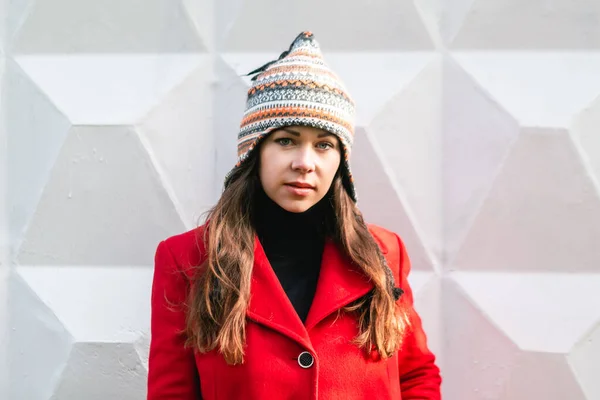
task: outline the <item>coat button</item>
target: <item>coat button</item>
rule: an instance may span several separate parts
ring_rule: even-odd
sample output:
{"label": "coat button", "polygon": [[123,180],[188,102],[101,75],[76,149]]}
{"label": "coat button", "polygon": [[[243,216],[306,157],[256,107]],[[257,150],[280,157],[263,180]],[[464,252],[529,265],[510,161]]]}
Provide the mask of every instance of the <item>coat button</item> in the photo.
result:
{"label": "coat button", "polygon": [[314,358],[309,352],[305,351],[298,356],[298,364],[303,368],[310,368],[314,363]]}

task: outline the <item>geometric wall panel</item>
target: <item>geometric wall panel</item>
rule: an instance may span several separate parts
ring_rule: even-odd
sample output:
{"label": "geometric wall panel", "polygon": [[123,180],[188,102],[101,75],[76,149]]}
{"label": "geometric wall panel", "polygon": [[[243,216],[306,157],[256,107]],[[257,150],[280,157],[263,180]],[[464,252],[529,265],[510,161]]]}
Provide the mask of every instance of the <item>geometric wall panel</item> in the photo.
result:
{"label": "geometric wall panel", "polygon": [[75,125],[115,125],[132,124],[140,120],[152,109],[158,105],[169,92],[179,85],[197,69],[210,61],[210,57],[202,53],[194,54],[156,55],[152,54],[92,55],[23,55],[16,58],[20,66],[55,105]]}
{"label": "geometric wall panel", "polygon": [[[36,294],[52,311],[76,342],[133,343],[144,335],[149,325],[149,315],[144,298],[149,295],[152,277],[151,269],[132,266],[120,266],[116,268],[112,266],[75,266],[71,267],[61,266],[18,266],[16,271]],[[74,298],[79,299],[75,307],[72,302]]]}
{"label": "geometric wall panel", "polygon": [[50,173],[71,126],[67,118],[26,74],[10,58],[7,67],[6,86],[4,86],[6,113],[6,119],[2,120],[9,132],[20,132],[8,135],[7,144],[6,170],[8,182],[7,192],[8,208],[10,213],[9,230],[12,246],[16,246],[20,242],[49,177]]}
{"label": "geometric wall panel", "polygon": [[74,399],[82,399],[99,400],[110,399],[139,400],[143,398],[146,391],[146,372],[132,344],[116,344],[112,343],[104,344],[84,343],[74,345],[69,358],[63,370],[51,400]]}
{"label": "geometric wall panel", "polygon": [[141,362],[146,371],[148,370],[149,351],[150,343],[151,338],[149,330],[144,332],[143,332],[133,344],[135,351],[136,351]]}
{"label": "geometric wall panel", "polygon": [[163,237],[184,228],[181,219],[163,186],[136,132],[129,127],[76,127],[72,128],[55,164],[17,256],[19,263],[29,265],[152,265],[153,255],[147,250]]}
{"label": "geometric wall panel", "polygon": [[[369,126],[384,110],[393,99],[408,87],[423,71],[429,64],[435,64],[439,57],[437,53],[430,51],[420,51],[407,53],[373,52],[353,54],[345,53],[333,53],[327,56],[327,63],[332,67],[345,83],[356,104],[356,125],[364,127]],[[431,92],[423,92],[423,97],[432,96]],[[431,84],[436,89],[440,88]]]}
{"label": "geometric wall panel", "polygon": [[215,163],[215,193],[221,193],[224,178],[237,162],[237,134],[244,111],[249,83],[242,75],[254,69],[265,61],[256,59],[256,63],[243,71],[239,71],[225,60],[224,56],[218,56],[214,64],[214,71],[216,82],[214,82],[213,103],[212,128],[215,133],[214,137],[216,158]]}
{"label": "geometric wall panel", "polygon": [[[5,58],[1,51],[2,39],[0,36],[0,398],[8,398],[9,373],[8,356],[9,325],[5,323],[9,319],[8,300],[8,280],[10,272],[9,265],[9,260],[8,207],[7,183],[8,177],[6,169],[7,163],[7,137],[5,105]],[[0,5],[0,15],[3,15],[3,5]],[[0,16],[0,24],[3,17]]]}
{"label": "geometric wall panel", "polygon": [[492,99],[486,91],[476,82],[456,63],[449,57],[445,57],[442,74],[443,89],[442,94],[442,124],[440,131],[442,154],[441,170],[439,174],[442,178],[441,202],[442,216],[443,254],[442,258],[445,264],[452,259],[478,210],[490,189],[520,131],[517,121]]}
{"label": "geometric wall panel", "polygon": [[[52,367],[37,363],[39,369],[54,378],[54,384],[51,389],[56,399],[95,398],[100,399],[112,398],[137,399],[145,391],[146,361],[141,359],[137,347],[137,342],[146,337],[149,324],[149,314],[145,300],[150,294],[152,270],[147,268],[129,267],[61,267],[30,266],[17,268],[18,273],[61,324],[64,329],[60,336],[66,336],[73,344],[61,356],[60,363]],[[19,343],[24,346],[48,342],[39,330],[29,332],[29,336],[19,338]],[[27,365],[15,369],[15,371],[27,371]],[[57,359],[56,355],[45,360]],[[73,305],[73,299],[77,299],[77,305]]]}
{"label": "geometric wall panel", "polygon": [[438,273],[434,272],[427,272],[415,269],[409,275],[409,282],[413,290],[414,302],[415,308],[421,318],[423,326],[427,336],[427,342],[430,349],[436,356],[436,361],[438,365],[444,365],[445,361],[444,346],[445,348],[445,334],[442,303],[443,293],[443,284]]}
{"label": "geometric wall panel", "polygon": [[[444,369],[446,373],[445,394],[446,398],[472,400],[481,399],[516,400],[542,399],[553,400],[596,398],[584,396],[584,388],[569,362],[571,348],[589,328],[600,323],[600,297],[590,302],[600,285],[600,275],[583,277],[563,274],[529,274],[456,272],[451,274],[444,287],[443,296],[445,327]],[[598,359],[588,352],[585,357],[586,371],[590,373],[590,361]],[[571,295],[557,298],[557,293],[563,292]],[[465,376],[461,371],[470,371]]]}
{"label": "geometric wall panel", "polygon": [[452,44],[452,48],[487,49],[526,49],[530,50],[553,49],[600,49],[600,3],[594,0],[555,0],[550,2],[542,0],[529,0],[525,2],[518,0],[497,0],[493,1],[475,0],[467,16],[462,23],[462,27]]}
{"label": "geometric wall panel", "polygon": [[453,53],[453,58],[506,110],[523,126],[542,127],[569,127],[573,117],[600,95],[600,52],[551,52],[547,53],[515,51],[489,52],[476,52],[462,51]]}
{"label": "geometric wall panel", "polygon": [[[475,400],[486,399],[501,400],[504,388],[510,378],[511,370],[515,368],[522,352],[514,342],[504,333],[500,327],[488,318],[484,310],[462,290],[461,286],[449,278],[445,278],[443,284],[442,301],[444,333],[443,337],[444,345],[444,362],[441,366],[444,375],[443,394],[442,398],[456,400]],[[565,400],[555,398],[551,400]]]}
{"label": "geometric wall panel", "polygon": [[[600,323],[600,297],[596,294],[600,283],[600,274],[531,273],[487,272],[453,272],[452,277],[469,297],[494,324],[522,350],[541,353],[568,354],[571,350],[596,324]],[[559,295],[569,292],[569,296]]]}
{"label": "geometric wall panel", "polygon": [[[600,274],[579,274],[547,273],[540,274],[518,273],[455,272],[451,274],[452,279],[472,303],[476,305],[481,313],[522,351],[514,361],[504,367],[510,370],[510,377],[498,385],[503,396],[493,398],[512,400],[541,399],[585,399],[585,386],[598,388],[595,382],[592,386],[589,378],[593,365],[600,359],[594,351],[583,352],[575,347],[584,339],[591,328],[600,324],[600,297],[596,295],[600,284]],[[573,360],[580,366],[586,380],[579,379],[576,368],[570,367]],[[592,346],[585,344],[586,350],[593,350]],[[492,377],[495,371],[487,371]],[[567,297],[559,293],[569,293]],[[588,343],[593,343],[591,337]],[[590,399],[596,398],[588,395]]]}
{"label": "geometric wall panel", "polygon": [[476,270],[589,272],[600,272],[600,255],[595,244],[600,241],[600,194],[594,185],[568,132],[563,129],[523,129],[522,134],[505,161],[453,264],[453,268]]}
{"label": "geometric wall panel", "polygon": [[214,135],[206,133],[212,132],[212,118],[213,110],[211,98],[205,94],[210,91],[213,80],[211,63],[205,63],[202,67],[195,69],[187,78],[169,92],[162,100],[139,124],[137,130],[149,149],[149,153],[160,170],[163,185],[173,190],[176,207],[180,208],[179,212],[186,226],[192,227],[197,225],[201,213],[212,206],[217,199],[215,189],[215,150]]}
{"label": "geometric wall panel", "polygon": [[[26,399],[49,399],[57,382],[61,370],[68,359],[72,344],[73,338],[53,312],[51,305],[45,303],[19,274],[13,272],[9,284],[9,307],[10,315],[6,326],[10,328],[9,350],[8,354],[9,366],[9,394],[7,398],[11,400]],[[67,300],[72,301],[72,297]]]}
{"label": "geometric wall panel", "polygon": [[23,54],[34,53],[129,53],[180,52],[201,51],[205,48],[197,34],[181,2],[170,0],[105,0],[101,2],[94,2],[75,0],[33,1],[27,17],[16,38],[13,47],[15,53]]}
{"label": "geometric wall panel", "polygon": [[[426,247],[439,257],[443,243],[442,236],[442,182],[440,178],[442,155],[441,119],[442,57],[437,56],[404,88],[393,96],[380,110],[368,127],[369,132],[381,150],[382,162],[389,170],[394,184],[401,188],[406,195],[406,202],[410,207],[414,223]],[[371,171],[367,170],[366,174],[370,175]]]}
{"label": "geometric wall panel", "polygon": [[385,155],[385,162],[389,166],[399,186],[404,188],[416,217],[416,222],[423,232],[425,241],[439,259],[445,262],[458,247],[470,219],[474,216],[507,152],[519,133],[518,123],[489,97],[485,91],[448,57],[437,57],[384,106],[369,126]]}
{"label": "geometric wall panel", "polygon": [[442,48],[452,41],[460,28],[470,8],[475,0],[454,0],[450,1],[430,0],[414,0],[415,4],[420,13],[422,19],[437,47]]}
{"label": "geometric wall panel", "polygon": [[[9,373],[10,369],[9,362],[9,337],[10,333],[8,323],[4,323],[0,330],[0,358],[0,397],[8,399],[9,397]],[[8,296],[8,276],[10,271],[7,263],[3,261],[0,265],[0,320],[5,322],[9,321]]]}
{"label": "geometric wall panel", "polygon": [[[319,33],[320,40],[327,51],[362,51],[427,50],[434,46],[412,0],[391,1],[386,0],[372,0],[367,3],[338,0],[323,2],[316,0],[274,3],[269,0],[227,0],[218,3],[217,26],[223,42],[219,44],[219,49],[227,51],[250,51],[281,50],[281,37],[292,37],[302,30],[312,30]],[[336,21],[360,21],[360,29],[331,29],[331,25]],[[252,34],[248,35],[248,27],[252,27]],[[268,20],[267,24],[257,23]]]}
{"label": "geometric wall panel", "polygon": [[600,135],[598,134],[600,125],[600,92],[593,103],[582,110],[582,112],[574,118],[572,131],[575,141],[579,148],[582,154],[583,162],[589,166],[589,173],[594,181],[597,188],[600,192]]}
{"label": "geometric wall panel", "polygon": [[598,381],[598,371],[600,371],[600,321],[598,321],[592,330],[575,345],[568,357],[568,359],[575,374],[581,384],[588,399],[596,399],[600,398],[600,385]]}
{"label": "geometric wall panel", "polygon": [[[520,356],[506,384],[505,392],[502,396],[501,400],[529,400],[533,399],[556,400],[586,400],[585,395],[575,376],[569,366],[565,356],[557,354],[528,352]],[[587,397],[594,400],[594,397]]]}
{"label": "geometric wall panel", "polygon": [[26,16],[28,10],[33,3],[34,0],[13,0],[9,1],[5,0],[6,1],[0,1],[0,28],[0,53],[4,52],[9,53],[8,45],[12,43],[14,35],[23,22]]}
{"label": "geometric wall panel", "polygon": [[355,133],[355,150],[352,154],[353,175],[356,181],[356,188],[359,196],[358,200],[365,219],[371,223],[392,229],[400,235],[410,255],[411,264],[413,269],[431,272],[434,268],[434,264],[415,228],[412,216],[405,207],[406,201],[403,193],[399,191],[399,186],[394,182],[393,177],[384,163],[384,159],[381,155],[382,149],[376,148],[371,136],[360,127]]}
{"label": "geometric wall panel", "polygon": [[212,48],[215,42],[215,11],[213,5],[213,0],[182,0],[183,6],[187,12],[188,16],[198,33],[202,41],[202,46],[207,50],[213,50]]}

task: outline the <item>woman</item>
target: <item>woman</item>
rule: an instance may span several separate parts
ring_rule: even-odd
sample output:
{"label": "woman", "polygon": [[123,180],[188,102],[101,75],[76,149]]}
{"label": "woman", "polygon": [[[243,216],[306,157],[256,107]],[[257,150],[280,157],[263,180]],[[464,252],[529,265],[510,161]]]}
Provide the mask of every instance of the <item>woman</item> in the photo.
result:
{"label": "woman", "polygon": [[353,137],[354,105],[342,83],[322,59],[318,44],[310,32],[303,32],[278,59],[255,70],[238,139],[239,161],[226,178],[224,192],[203,226],[160,242],[157,251],[152,296],[151,344],[149,358],[148,399],[440,399],[440,375],[413,304],[412,294],[407,279],[411,265],[400,237],[382,228],[366,225],[356,205],[356,196],[348,161]]}

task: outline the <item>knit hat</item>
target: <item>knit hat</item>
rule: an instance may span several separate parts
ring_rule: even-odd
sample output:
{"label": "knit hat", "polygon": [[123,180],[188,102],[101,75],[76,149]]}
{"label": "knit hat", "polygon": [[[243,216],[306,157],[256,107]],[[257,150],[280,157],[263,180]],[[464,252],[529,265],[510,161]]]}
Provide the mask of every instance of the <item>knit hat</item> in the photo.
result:
{"label": "knit hat", "polygon": [[226,175],[225,188],[229,184],[233,171],[242,165],[264,137],[274,130],[287,126],[297,125],[318,128],[336,135],[341,142],[343,154],[342,171],[342,182],[351,199],[356,203],[357,199],[349,163],[349,159],[354,136],[354,121],[355,105],[340,79],[330,68],[324,60],[318,43],[311,32],[303,32],[297,36],[288,50],[283,52],[277,60],[272,61],[249,73],[248,76],[253,75],[251,87],[248,92],[246,107],[238,135],[238,160],[236,166]]}

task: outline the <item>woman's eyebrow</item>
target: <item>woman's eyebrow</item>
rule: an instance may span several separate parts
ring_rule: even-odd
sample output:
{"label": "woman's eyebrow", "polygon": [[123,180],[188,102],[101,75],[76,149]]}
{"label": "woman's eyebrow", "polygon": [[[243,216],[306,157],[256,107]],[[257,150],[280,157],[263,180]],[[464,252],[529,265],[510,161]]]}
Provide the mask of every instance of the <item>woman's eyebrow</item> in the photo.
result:
{"label": "woman's eyebrow", "polygon": [[[300,137],[301,135],[301,133],[297,131],[290,128],[284,128],[280,129],[295,136]],[[325,131],[318,135],[318,139],[319,138],[330,136],[334,136],[332,133]]]}
{"label": "woman's eyebrow", "polygon": [[301,135],[301,133],[297,131],[293,130],[289,128],[282,128],[282,130],[291,134],[295,136],[300,137]]}
{"label": "woman's eyebrow", "polygon": [[330,136],[335,136],[335,135],[329,132],[323,132],[318,135],[319,138]]}

